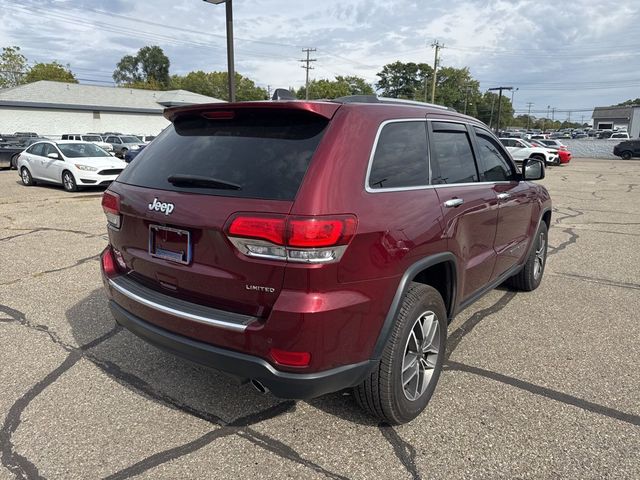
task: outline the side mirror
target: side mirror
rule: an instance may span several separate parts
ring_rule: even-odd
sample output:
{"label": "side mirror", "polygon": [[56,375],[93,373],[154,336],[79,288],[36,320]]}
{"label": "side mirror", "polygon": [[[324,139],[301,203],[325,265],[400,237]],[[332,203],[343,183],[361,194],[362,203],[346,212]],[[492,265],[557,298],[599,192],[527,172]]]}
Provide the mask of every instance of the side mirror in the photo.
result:
{"label": "side mirror", "polygon": [[57,160],[61,158],[60,157],[58,153],[52,152],[54,153],[50,153],[46,156],[49,158]]}
{"label": "side mirror", "polygon": [[545,169],[544,162],[541,160],[533,158],[529,158],[524,160],[522,168],[522,178],[526,181],[539,180],[545,178]]}

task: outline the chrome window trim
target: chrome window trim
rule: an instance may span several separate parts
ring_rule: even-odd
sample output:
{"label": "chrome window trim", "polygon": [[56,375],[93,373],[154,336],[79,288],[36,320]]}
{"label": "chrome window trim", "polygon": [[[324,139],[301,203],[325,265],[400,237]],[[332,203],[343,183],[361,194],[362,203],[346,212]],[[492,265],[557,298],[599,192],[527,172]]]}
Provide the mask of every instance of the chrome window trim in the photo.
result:
{"label": "chrome window trim", "polygon": [[[423,122],[426,126],[427,119],[423,117],[415,117],[413,118],[406,118],[385,120],[379,125],[369,158],[365,180],[365,191],[369,193],[380,193],[404,191],[419,190],[427,189],[431,187],[429,184],[406,187],[400,187],[380,188],[376,189],[369,186],[370,175],[372,168],[373,161],[377,148],[380,136],[383,129],[386,125],[393,123]],[[425,138],[427,141],[427,157],[426,157],[428,168],[428,179],[431,180],[431,171],[429,147],[426,129],[425,132]]]}

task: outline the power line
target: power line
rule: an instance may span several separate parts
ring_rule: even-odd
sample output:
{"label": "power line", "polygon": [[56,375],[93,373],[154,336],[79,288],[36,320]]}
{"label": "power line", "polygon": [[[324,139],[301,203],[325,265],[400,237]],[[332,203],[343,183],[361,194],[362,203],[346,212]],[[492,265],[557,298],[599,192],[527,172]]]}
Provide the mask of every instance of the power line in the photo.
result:
{"label": "power line", "polygon": [[309,71],[315,68],[311,66],[312,61],[316,63],[317,59],[310,59],[310,52],[316,52],[316,48],[303,48],[301,52],[306,53],[306,59],[299,60],[299,61],[307,64],[301,67],[306,70],[305,93],[305,97],[307,101],[309,98]]}

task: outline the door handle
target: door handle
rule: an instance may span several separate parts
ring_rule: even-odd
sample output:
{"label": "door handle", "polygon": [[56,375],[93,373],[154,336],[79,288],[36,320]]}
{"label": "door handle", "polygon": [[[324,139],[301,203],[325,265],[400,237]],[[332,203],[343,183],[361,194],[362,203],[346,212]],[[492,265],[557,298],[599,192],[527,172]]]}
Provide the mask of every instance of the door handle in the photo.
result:
{"label": "door handle", "polygon": [[506,193],[500,193],[496,195],[499,200],[505,200],[509,198],[510,198],[510,194]]}
{"label": "door handle", "polygon": [[447,208],[454,208],[459,206],[463,204],[465,200],[458,198],[453,198],[455,199],[451,199],[444,202],[444,206]]}

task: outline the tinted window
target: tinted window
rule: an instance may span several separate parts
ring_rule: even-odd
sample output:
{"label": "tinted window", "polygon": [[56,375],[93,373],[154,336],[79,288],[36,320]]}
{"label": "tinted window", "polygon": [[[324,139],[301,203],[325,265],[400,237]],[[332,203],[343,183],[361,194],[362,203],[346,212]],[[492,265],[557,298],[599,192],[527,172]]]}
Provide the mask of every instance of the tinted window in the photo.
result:
{"label": "tinted window", "polygon": [[40,143],[34,145],[28,149],[28,153],[39,156],[42,156],[43,147],[46,144]]}
{"label": "tinted window", "polygon": [[428,176],[426,122],[398,122],[390,123],[384,126],[379,136],[369,178],[369,187],[374,189],[406,187],[428,185],[429,181]]}
{"label": "tinted window", "polygon": [[[327,124],[327,120],[307,112],[284,111],[272,112],[244,110],[236,113],[234,120],[216,119],[209,120],[199,116],[179,118],[142,151],[118,179],[119,182],[158,189],[238,197],[292,200],[295,196]],[[174,175],[187,175],[205,177],[240,185],[239,191],[214,186],[176,185],[169,182],[167,178]]]}
{"label": "tinted window", "polygon": [[510,180],[512,176],[512,172],[509,161],[505,157],[503,150],[496,140],[480,129],[475,128],[480,164],[480,181],[503,181]]}
{"label": "tinted window", "polygon": [[49,144],[43,144],[43,148],[42,153],[41,155],[46,157],[47,156],[52,153],[58,153],[58,152],[53,145]]}
{"label": "tinted window", "polygon": [[138,138],[133,136],[126,136],[124,137],[120,137],[123,143],[139,143],[142,141]]}
{"label": "tinted window", "polygon": [[433,176],[432,183],[437,184],[466,183],[478,181],[478,175],[468,135],[466,131],[434,131],[432,135],[432,149],[431,153],[433,172]]}
{"label": "tinted window", "polygon": [[100,142],[102,141],[101,137],[100,137],[96,135],[86,135],[80,138],[80,139],[89,142]]}

